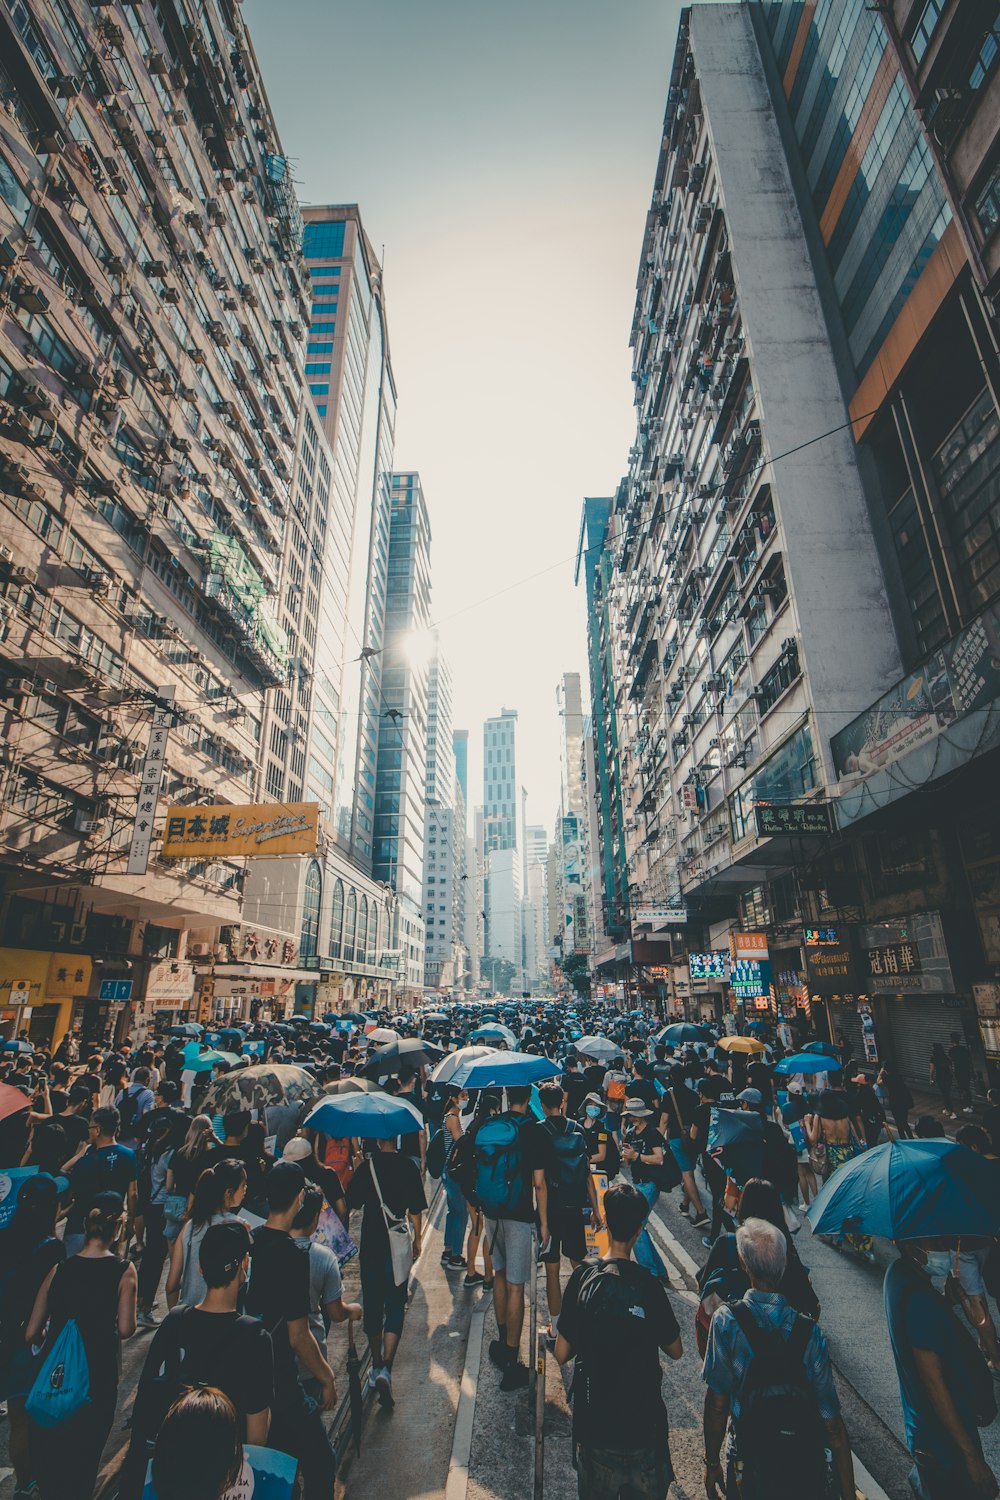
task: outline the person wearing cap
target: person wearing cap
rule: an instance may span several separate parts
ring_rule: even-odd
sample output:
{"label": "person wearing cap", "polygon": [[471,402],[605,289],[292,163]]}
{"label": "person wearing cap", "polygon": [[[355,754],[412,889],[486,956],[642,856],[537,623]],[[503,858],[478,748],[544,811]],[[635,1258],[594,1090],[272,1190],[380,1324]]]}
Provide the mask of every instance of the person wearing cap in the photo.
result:
{"label": "person wearing cap", "polygon": [[328,1205],[337,1215],[346,1228],[348,1215],[344,1190],[338,1173],[332,1168],[325,1166],[316,1159],[313,1143],[304,1136],[298,1135],[287,1141],[282,1154],[282,1160],[297,1162],[302,1168],[308,1183],[315,1185]]}
{"label": "person wearing cap", "polygon": [[580,1122],[588,1143],[589,1163],[591,1172],[605,1172],[611,1179],[618,1171],[618,1149],[614,1134],[614,1128],[607,1118],[602,1096],[597,1091],[585,1094],[580,1117]]}
{"label": "person wearing cap", "polygon": [[336,1463],[318,1407],[308,1401],[299,1380],[296,1361],[300,1360],[320,1387],[320,1409],[330,1411],[337,1403],[336,1383],[331,1369],[309,1326],[310,1302],[309,1265],[292,1240],[290,1230],[303,1204],[306,1181],[300,1163],[280,1161],[271,1169],[264,1184],[269,1213],[265,1224],[254,1234],[251,1277],[246,1304],[247,1313],[259,1318],[271,1335],[274,1352],[275,1395],[269,1445],[298,1459],[306,1500],[329,1500],[336,1477]]}
{"label": "person wearing cap", "polygon": [[259,1446],[267,1444],[274,1393],[274,1363],[271,1336],[258,1319],[238,1314],[238,1297],[247,1282],[252,1241],[249,1229],[240,1220],[211,1225],[200,1245],[200,1269],[207,1290],[197,1306],[174,1308],[153,1335],[136,1393],[129,1449],[119,1486],[119,1500],[140,1500],[147,1464],[159,1429],[169,1406],[190,1386],[210,1386],[222,1391],[233,1404],[242,1441]]}
{"label": "person wearing cap", "polygon": [[[663,1136],[650,1124],[654,1111],[640,1098],[628,1097],[625,1101],[623,1115],[624,1123],[622,1153],[622,1162],[630,1166],[633,1184],[647,1203],[647,1220],[660,1195],[660,1183],[665,1161],[665,1144]],[[633,1248],[636,1262],[660,1280],[667,1281],[666,1271],[649,1235],[648,1230],[644,1225]]]}

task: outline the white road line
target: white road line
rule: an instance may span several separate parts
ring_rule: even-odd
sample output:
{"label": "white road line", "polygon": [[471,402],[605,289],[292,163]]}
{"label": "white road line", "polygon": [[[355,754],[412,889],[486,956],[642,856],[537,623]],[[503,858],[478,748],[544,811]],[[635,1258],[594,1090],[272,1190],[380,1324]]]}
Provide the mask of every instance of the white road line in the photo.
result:
{"label": "white road line", "polygon": [[445,1490],[444,1500],[466,1500],[469,1482],[469,1471],[486,1314],[491,1301],[484,1296],[471,1314],[465,1360],[454,1427],[453,1444]]}
{"label": "white road line", "polygon": [[698,1265],[666,1225],[658,1214],[654,1213],[649,1218],[649,1226],[655,1236],[661,1240],[664,1248],[679,1270],[696,1283],[699,1270]]}
{"label": "white road line", "polygon": [[858,1490],[867,1500],[889,1500],[888,1495],[879,1483],[870,1473],[858,1457],[852,1453],[854,1469],[855,1483]]}

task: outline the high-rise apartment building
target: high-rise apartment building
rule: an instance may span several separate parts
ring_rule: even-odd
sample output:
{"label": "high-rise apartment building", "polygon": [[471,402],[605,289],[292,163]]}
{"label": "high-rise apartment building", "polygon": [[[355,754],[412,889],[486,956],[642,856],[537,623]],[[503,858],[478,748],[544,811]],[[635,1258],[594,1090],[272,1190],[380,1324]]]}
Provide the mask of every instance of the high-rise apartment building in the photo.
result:
{"label": "high-rise apartment building", "polygon": [[449,989],[463,976],[464,912],[459,911],[458,893],[464,861],[464,803],[456,779],[452,721],[453,713],[451,668],[441,651],[438,633],[433,631],[428,683],[426,806],[423,907],[426,936],[425,961],[425,983],[429,989]]}
{"label": "high-rise apartment building", "polygon": [[560,769],[561,809],[557,827],[557,839],[561,848],[560,866],[561,948],[563,955],[589,953],[591,948],[589,867],[589,819],[586,801],[584,747],[584,717],[580,675],[567,672],[558,684],[556,693],[560,727]]}
{"label": "high-rise apartment building", "polygon": [[[377,759],[373,874],[396,891],[395,918],[401,980],[405,974],[405,995],[410,1004],[419,999],[423,989],[425,934],[423,916],[428,714],[428,685],[430,666],[430,522],[418,473],[394,473],[391,478],[391,522],[388,555],[383,662],[380,682],[382,720]],[[445,753],[440,740],[436,752]]]}
{"label": "high-rise apartment building", "polygon": [[309,299],[299,212],[282,148],[239,7],[226,0],[211,9],[171,0],[157,6],[96,7],[73,0],[29,0],[0,8],[0,55],[6,107],[0,119],[0,440],[3,745],[0,850],[4,879],[2,933],[9,970],[31,978],[32,1037],[52,1044],[71,1021],[95,1036],[117,1019],[99,995],[101,979],[127,976],[139,1018],[190,1006],[195,982],[185,934],[207,935],[239,919],[244,870],[225,857],[174,865],[155,852],[170,803],[248,804],[267,796],[263,734],[265,694],[299,676],[309,645],[293,653],[275,605],[291,489]]}
{"label": "high-rise apartment building", "polygon": [[[332,836],[369,873],[373,862],[375,776],[380,732],[385,729],[381,700],[396,395],[390,357],[381,268],[362,226],[357,205],[330,205],[305,208],[304,252],[311,277],[311,323],[304,372],[333,455],[333,481],[338,513],[352,518],[352,531],[328,538],[328,568],[348,578],[346,614],[329,605],[320,633],[340,650],[340,667],[316,682],[317,723],[337,724],[337,768],[331,789],[320,774],[311,774],[309,792],[322,801],[333,801]],[[310,758],[321,766],[325,746]]]}
{"label": "high-rise apartment building", "polygon": [[[501,956],[521,970],[523,957],[520,908],[524,887],[523,795],[517,775],[516,729],[518,716],[515,710],[503,709],[500,715],[485,721],[483,735],[483,852],[485,860],[485,952],[487,956]],[[494,860],[494,853],[505,856]]]}

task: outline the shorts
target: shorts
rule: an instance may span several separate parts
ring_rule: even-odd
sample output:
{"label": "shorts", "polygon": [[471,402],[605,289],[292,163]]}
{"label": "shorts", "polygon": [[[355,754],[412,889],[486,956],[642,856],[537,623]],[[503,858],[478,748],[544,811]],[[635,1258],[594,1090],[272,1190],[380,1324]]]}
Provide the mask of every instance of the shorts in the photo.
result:
{"label": "shorts", "polygon": [[485,1217],[485,1228],[494,1270],[503,1274],[508,1282],[517,1285],[525,1285],[531,1276],[533,1223],[509,1219],[492,1219]]}
{"label": "shorts", "polygon": [[370,1340],[377,1342],[384,1333],[400,1336],[403,1327],[408,1289],[408,1279],[399,1286],[395,1283],[391,1257],[360,1261],[360,1276],[363,1311],[362,1326]]}
{"label": "shorts", "polygon": [[587,1251],[584,1216],[587,1210],[579,1208],[555,1207],[549,1214],[549,1227],[551,1238],[550,1248],[541,1258],[544,1263],[558,1264],[562,1256],[577,1264],[586,1259]]}
{"label": "shorts", "polygon": [[651,1448],[626,1450],[592,1447],[580,1443],[576,1450],[579,1500],[619,1500],[620,1496],[632,1500],[665,1500],[674,1475],[668,1451]]}
{"label": "shorts", "polygon": [[958,1251],[958,1280],[966,1296],[985,1298],[987,1294],[982,1274],[982,1264],[979,1251]]}
{"label": "shorts", "polygon": [[672,1155],[681,1173],[693,1170],[696,1155],[693,1143],[687,1142],[682,1138],[669,1138],[668,1144]]}

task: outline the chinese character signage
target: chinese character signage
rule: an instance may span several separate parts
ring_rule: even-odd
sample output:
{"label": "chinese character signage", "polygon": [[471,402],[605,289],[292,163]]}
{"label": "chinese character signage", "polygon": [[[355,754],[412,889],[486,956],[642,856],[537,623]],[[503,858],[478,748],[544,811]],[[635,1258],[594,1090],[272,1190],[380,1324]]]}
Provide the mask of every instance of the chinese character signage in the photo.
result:
{"label": "chinese character signage", "polygon": [[160,696],[166,706],[158,706],[153,710],[146,751],[141,772],[136,813],[128,854],[127,873],[131,875],[144,875],[147,871],[153,830],[166,758],[169,730],[174,721],[173,709],[168,705],[173,701],[175,689],[171,686],[163,689]]}
{"label": "chinese character signage", "polygon": [[825,926],[807,928],[803,931],[809,993],[820,996],[852,994],[868,987],[860,983],[850,933],[846,928]]}
{"label": "chinese character signage", "polygon": [[808,803],[784,805],[757,803],[755,809],[757,831],[760,836],[823,834],[830,832],[830,804],[824,801],[813,801]]}
{"label": "chinese character signage", "polygon": [[319,803],[270,804],[244,806],[220,805],[201,807],[173,807],[168,810],[162,848],[164,856],[188,858],[314,854],[317,848]]}
{"label": "chinese character signage", "polygon": [[745,959],[737,959],[730,964],[730,993],[740,1000],[753,1000],[759,998],[770,1000],[771,976],[771,965],[769,960]]}
{"label": "chinese character signage", "polygon": [[691,953],[688,957],[689,970],[691,980],[714,980],[718,982],[725,982],[729,974],[729,956],[723,950],[704,953]]}
{"label": "chinese character signage", "polygon": [[730,955],[733,960],[766,960],[769,955],[767,934],[759,932],[743,932],[738,931],[730,933]]}
{"label": "chinese character signage", "polygon": [[871,993],[906,994],[954,994],[955,988],[940,918],[936,912],[911,915],[898,923],[886,923],[860,927],[858,931],[863,983],[861,987]]}
{"label": "chinese character signage", "polygon": [[637,925],[670,925],[686,923],[688,918],[687,906],[638,906],[634,908],[633,919]]}

